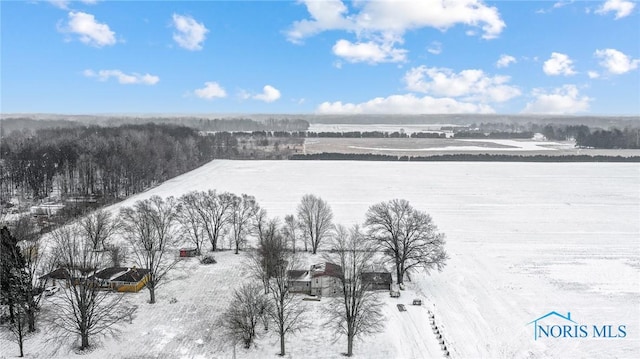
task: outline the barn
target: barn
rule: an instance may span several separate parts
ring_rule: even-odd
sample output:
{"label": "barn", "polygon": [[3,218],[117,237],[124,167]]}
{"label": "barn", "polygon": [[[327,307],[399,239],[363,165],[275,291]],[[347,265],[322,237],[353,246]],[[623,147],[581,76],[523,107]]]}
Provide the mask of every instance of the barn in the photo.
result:
{"label": "barn", "polygon": [[391,273],[387,272],[363,272],[362,275],[362,280],[364,285],[369,286],[368,290],[391,290],[392,278]]}

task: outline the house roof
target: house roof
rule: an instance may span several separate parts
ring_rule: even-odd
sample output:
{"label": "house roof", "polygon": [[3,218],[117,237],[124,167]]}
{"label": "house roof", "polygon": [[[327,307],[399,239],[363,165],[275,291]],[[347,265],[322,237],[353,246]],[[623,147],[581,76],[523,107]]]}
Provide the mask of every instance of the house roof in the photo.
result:
{"label": "house roof", "polygon": [[38,278],[41,280],[50,279],[60,279],[58,280],[66,279],[69,277],[69,273],[67,269],[61,267],[57,269]]}
{"label": "house roof", "polygon": [[53,279],[62,280],[72,278],[76,278],[80,275],[90,274],[94,269],[84,268],[74,268],[71,275],[66,267],[59,267],[53,271],[44,275],[38,278],[41,280],[49,279]]}
{"label": "house roof", "polygon": [[110,267],[102,270],[96,273],[93,277],[104,280],[112,280],[112,279],[125,273],[130,269],[126,267]]}
{"label": "house roof", "polygon": [[340,277],[342,274],[342,270],[341,266],[329,262],[321,263],[320,264],[312,265],[311,269],[313,277],[324,276]]}
{"label": "house roof", "polygon": [[136,268],[130,268],[127,272],[117,277],[112,279],[112,281],[121,282],[137,283],[141,280],[150,272],[148,269]]}
{"label": "house roof", "polygon": [[392,283],[392,278],[391,273],[387,272],[364,272],[361,277],[362,277],[363,282],[367,283],[390,284]]}

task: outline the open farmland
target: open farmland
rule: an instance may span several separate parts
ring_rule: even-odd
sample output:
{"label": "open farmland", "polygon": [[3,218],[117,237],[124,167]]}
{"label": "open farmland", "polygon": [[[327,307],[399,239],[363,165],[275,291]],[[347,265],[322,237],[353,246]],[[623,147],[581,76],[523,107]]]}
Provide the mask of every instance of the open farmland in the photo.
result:
{"label": "open farmland", "polygon": [[[424,299],[425,307],[409,307],[405,317],[393,309],[392,299],[385,297],[387,320],[385,332],[356,345],[356,358],[408,358],[433,357],[433,335],[428,329],[426,308],[433,310],[454,358],[499,357],[636,357],[640,349],[640,204],[640,168],[639,164],[588,163],[428,163],[297,161],[215,161],[109,208],[114,210],[151,195],[177,196],[192,190],[214,190],[253,194],[272,217],[293,213],[301,196],[312,192],[330,202],[338,224],[362,223],[369,205],[393,198],[406,198],[416,207],[429,213],[447,237],[447,250],[451,257],[444,271],[430,276],[416,275],[400,302],[407,304],[414,295]],[[131,324],[122,323],[120,337],[107,339],[87,357],[232,357],[231,349],[222,347],[213,322],[229,298],[231,289],[247,276],[240,257],[226,252],[218,255],[219,263],[205,268],[188,261],[175,273],[176,279],[158,291],[159,303],[153,306],[146,304],[146,291],[127,298],[140,308]],[[551,311],[570,314],[578,324],[627,325],[625,338],[534,338],[531,321]],[[310,309],[308,314],[314,325],[288,339],[291,357],[339,358],[344,350],[344,341],[331,343],[331,333],[319,326],[322,316],[317,306]],[[40,333],[25,344],[30,357],[66,357],[76,355],[63,347],[53,354],[44,341],[45,333]],[[261,358],[275,356],[277,344],[276,336],[266,336],[250,351],[238,350],[238,357]],[[0,356],[15,355],[15,345],[2,340]],[[173,296],[178,303],[168,303]]]}
{"label": "open farmland", "polygon": [[448,138],[444,139],[424,138],[329,138],[320,137],[316,138],[306,138],[304,145],[304,154],[327,153],[375,154],[401,156],[427,156],[447,154],[464,154],[521,155],[529,156],[534,155],[556,156],[569,155],[585,155],[622,156],[626,157],[635,156],[640,156],[640,150],[634,149],[592,149],[576,148],[574,141],[547,141],[525,140],[479,139],[458,139]]}

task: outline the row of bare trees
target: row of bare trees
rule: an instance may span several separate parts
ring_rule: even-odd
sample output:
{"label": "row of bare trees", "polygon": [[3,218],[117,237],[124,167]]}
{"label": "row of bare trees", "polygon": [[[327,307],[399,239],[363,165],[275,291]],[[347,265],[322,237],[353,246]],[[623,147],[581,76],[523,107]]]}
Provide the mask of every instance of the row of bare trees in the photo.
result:
{"label": "row of bare trees", "polygon": [[408,272],[422,266],[427,273],[432,269],[442,270],[447,258],[444,248],[444,235],[439,233],[430,216],[412,207],[408,201],[396,199],[371,206],[366,214],[365,231],[357,225],[349,228],[331,223],[332,215],[326,202],[312,195],[305,195],[298,209],[299,221],[295,226],[293,216],[286,216],[283,224],[278,218],[269,219],[264,209],[257,212],[255,218],[255,232],[258,239],[257,248],[248,257],[255,278],[260,280],[262,287],[253,283],[245,284],[235,291],[232,302],[219,321],[227,336],[234,342],[242,342],[246,348],[250,347],[257,334],[256,327],[261,320],[266,324],[269,319],[275,324],[280,340],[280,356],[286,355],[285,340],[287,334],[300,330],[309,324],[305,320],[303,302],[290,291],[290,272],[301,268],[299,257],[291,240],[297,230],[307,231],[309,242],[315,255],[322,239],[330,241],[329,250],[323,253],[323,260],[340,265],[341,271],[339,275],[340,291],[337,297],[329,299],[329,304],[324,308],[326,321],[324,325],[330,327],[335,334],[347,336],[347,356],[352,356],[354,339],[379,332],[383,327],[382,303],[363,276],[384,262],[391,263],[395,268],[399,284]]}
{"label": "row of bare trees", "polygon": [[[252,236],[262,238],[266,224],[266,212],[262,210],[254,197],[246,194],[238,195],[226,192],[220,193],[210,190],[208,191],[192,191],[180,197],[177,213],[177,220],[181,225],[184,237],[201,252],[205,241],[209,240],[212,252],[218,249],[221,239],[229,235],[237,253],[244,245],[247,237]],[[315,255],[321,243],[330,236],[333,226],[333,214],[330,206],[323,199],[311,194],[303,196],[297,208],[297,216],[287,214],[282,230],[282,234],[289,248],[295,253],[299,239],[303,241],[305,251],[311,250]]]}

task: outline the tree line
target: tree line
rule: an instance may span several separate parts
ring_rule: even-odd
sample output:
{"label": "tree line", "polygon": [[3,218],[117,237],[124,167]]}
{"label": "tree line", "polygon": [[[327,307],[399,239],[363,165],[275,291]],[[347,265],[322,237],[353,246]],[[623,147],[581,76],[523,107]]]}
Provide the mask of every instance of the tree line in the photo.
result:
{"label": "tree line", "polygon": [[64,128],[94,126],[115,127],[126,125],[137,125],[149,123],[160,125],[176,125],[188,127],[202,131],[230,132],[239,131],[306,131],[309,127],[309,123],[301,119],[290,119],[270,118],[262,120],[257,120],[246,118],[230,118],[212,119],[192,117],[146,117],[142,118],[126,117],[82,116],[70,116],[66,118],[39,120],[27,117],[8,117],[0,120],[0,136],[9,136],[13,131],[32,132],[46,128]]}
{"label": "tree line", "polygon": [[[237,254],[246,250],[255,282],[238,287],[228,308],[215,323],[226,337],[249,348],[258,334],[256,325],[274,323],[280,339],[281,356],[286,354],[285,335],[305,328],[302,300],[289,290],[290,270],[300,269],[300,250],[317,254],[320,248],[329,249],[321,254],[323,259],[339,265],[340,294],[325,308],[328,320],[325,325],[347,337],[347,355],[352,355],[354,338],[376,332],[383,327],[379,300],[362,278],[362,274],[373,269],[374,263],[384,258],[395,270],[398,283],[402,283],[408,272],[418,268],[442,270],[448,257],[444,249],[444,235],[440,233],[429,215],[412,207],[408,201],[397,199],[372,205],[367,211],[364,226],[348,228],[334,223],[331,207],[321,198],[311,194],[303,196],[294,213],[281,219],[268,217],[252,195],[207,191],[187,193],[179,198],[155,196],[138,201],[114,214],[99,210],[53,231],[46,252],[39,235],[28,220],[15,223],[10,229],[1,229],[1,303],[9,309],[9,315],[1,318],[0,322],[14,338],[22,356],[24,339],[37,328],[42,288],[38,277],[54,269],[65,272],[65,285],[50,311],[41,319],[48,323],[53,336],[72,339],[79,337],[81,350],[91,347],[93,336],[113,333],[115,324],[133,316],[136,309],[123,301],[123,294],[103,290],[95,276],[97,270],[110,266],[120,267],[125,263],[134,263],[137,268],[148,270],[147,287],[150,305],[156,302],[156,291],[170,279],[169,273],[177,264],[176,250],[187,242],[204,252],[204,243],[209,242],[211,250],[219,250],[224,237]],[[247,246],[248,237],[254,237],[257,243],[252,249]]]}
{"label": "tree line", "polygon": [[203,136],[193,129],[177,126],[146,124],[115,127],[92,127],[41,129],[32,135],[15,133],[11,136],[3,139],[0,149],[0,190],[5,200],[21,191],[34,199],[46,198],[54,189],[64,198],[71,196],[96,196],[111,201],[130,195],[195,168],[215,158],[229,158],[237,153],[237,139],[227,133],[219,133]]}

